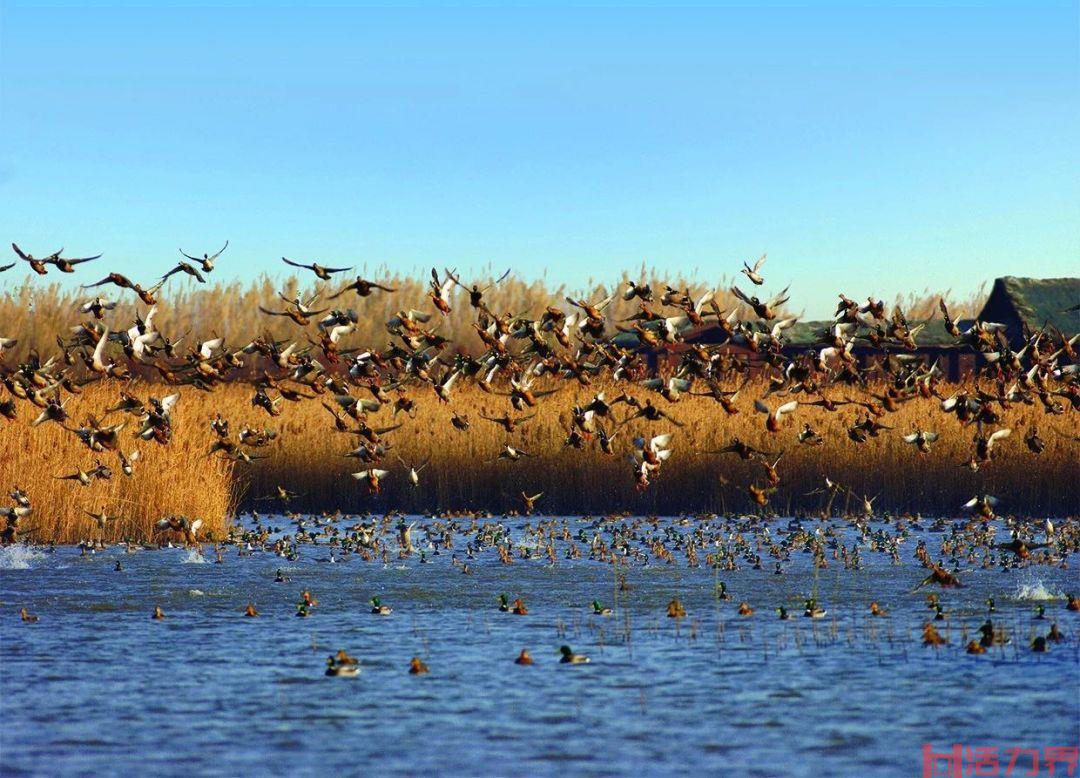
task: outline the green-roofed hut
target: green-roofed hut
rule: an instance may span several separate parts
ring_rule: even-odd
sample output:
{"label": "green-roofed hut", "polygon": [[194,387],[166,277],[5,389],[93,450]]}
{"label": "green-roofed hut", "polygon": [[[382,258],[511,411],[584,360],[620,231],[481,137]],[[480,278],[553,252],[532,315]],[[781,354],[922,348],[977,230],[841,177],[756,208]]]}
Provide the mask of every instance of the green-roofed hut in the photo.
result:
{"label": "green-roofed hut", "polygon": [[1080,278],[1066,278],[1042,279],[1008,276],[996,279],[979,317],[980,321],[1001,323],[1007,326],[1006,333],[1012,348],[1018,350],[1023,346],[1023,328],[1034,331],[1048,325],[1055,327],[1068,337],[1076,334],[1080,329]]}

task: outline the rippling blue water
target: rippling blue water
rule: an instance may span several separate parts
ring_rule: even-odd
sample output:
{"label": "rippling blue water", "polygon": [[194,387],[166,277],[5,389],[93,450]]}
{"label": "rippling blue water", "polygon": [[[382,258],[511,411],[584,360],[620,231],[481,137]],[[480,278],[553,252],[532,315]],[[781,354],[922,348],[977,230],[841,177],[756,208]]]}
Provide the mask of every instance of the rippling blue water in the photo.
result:
{"label": "rippling blue water", "polygon": [[[420,565],[416,556],[386,565],[356,558],[328,565],[326,547],[304,546],[296,563],[263,552],[241,559],[231,547],[220,565],[180,549],[126,553],[119,547],[84,558],[71,548],[45,554],[18,549],[0,550],[1,771],[5,774],[389,774],[684,774],[850,776],[922,774],[921,744],[1044,748],[1076,744],[1080,722],[1080,618],[1059,599],[1046,601],[1048,621],[1034,621],[1034,598],[1080,588],[1075,571],[1041,567],[1018,571],[972,570],[963,575],[965,588],[941,593],[951,618],[940,626],[951,645],[937,650],[919,644],[926,591],[911,593],[925,572],[911,561],[909,540],[902,567],[864,551],[864,570],[846,572],[837,561],[817,574],[818,599],[830,611],[825,619],[780,621],[774,609],[783,603],[796,615],[815,584],[809,554],[796,553],[780,577],[771,568],[720,573],[734,600],[716,601],[714,570],[662,565],[628,569],[629,591],[618,593],[611,567],[586,560],[524,561],[504,567],[490,549],[472,562],[473,575],[462,575],[446,553]],[[986,597],[997,598],[995,622],[1013,633],[1013,644],[970,657],[961,649],[985,618]],[[361,675],[352,679],[324,677],[324,658],[341,647],[361,659]],[[1030,636],[1045,633],[1052,618],[1068,637],[1043,656],[1028,651]],[[521,617],[496,610],[500,592],[526,599],[531,614]],[[557,650],[563,642],[593,658],[588,666],[559,665]],[[309,619],[293,616],[304,587],[321,601]],[[690,615],[679,623],[665,617],[665,604],[677,593]],[[386,618],[369,615],[367,601],[374,594],[395,610]],[[429,662],[430,676],[409,676],[406,666],[414,654]],[[616,609],[612,617],[591,616],[587,606],[595,597]],[[891,608],[888,618],[869,618],[871,599]],[[511,661],[526,646],[537,664],[522,668]],[[21,623],[16,611],[23,606],[41,617],[38,624]],[[742,598],[758,609],[752,618],[735,614]],[[263,617],[244,618],[241,611],[252,600]],[[290,574],[291,583],[273,583],[278,567]],[[149,619],[155,604],[166,610],[164,622]]]}

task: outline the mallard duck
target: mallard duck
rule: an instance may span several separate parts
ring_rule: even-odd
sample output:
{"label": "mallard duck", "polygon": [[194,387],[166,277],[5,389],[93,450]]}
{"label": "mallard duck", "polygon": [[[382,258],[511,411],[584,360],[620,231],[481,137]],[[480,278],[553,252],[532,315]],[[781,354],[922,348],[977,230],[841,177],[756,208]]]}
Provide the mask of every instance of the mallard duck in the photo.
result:
{"label": "mallard duck", "polygon": [[903,436],[903,442],[914,445],[920,453],[926,454],[930,454],[930,444],[936,441],[940,436],[936,433],[916,428],[914,432],[908,435]]}
{"label": "mallard duck", "polygon": [[282,256],[282,261],[288,265],[299,268],[311,270],[320,280],[330,280],[333,273],[346,272],[352,268],[337,268],[321,266],[317,263],[306,264],[297,263]]}
{"label": "mallard duck", "polygon": [[670,618],[680,618],[685,617],[687,613],[683,605],[677,598],[673,598],[667,605],[667,616]]}
{"label": "mallard duck", "polygon": [[575,654],[569,646],[563,645],[560,649],[561,656],[560,663],[569,664],[582,664],[589,663],[590,659],[586,656],[581,654]]}
{"label": "mallard duck", "polygon": [[203,518],[192,520],[186,516],[172,515],[161,519],[154,524],[155,532],[173,531],[182,535],[186,544],[191,545],[197,544],[197,534],[204,524]]}
{"label": "mallard duck", "polygon": [[738,614],[741,616],[750,616],[754,614],[754,609],[746,602],[744,601],[739,604],[738,610]]}
{"label": "mallard duck", "polygon": [[152,619],[157,620],[161,620],[165,618],[165,614],[160,606],[155,606],[152,615]]}
{"label": "mallard duck", "polygon": [[348,654],[342,648],[333,657],[338,664],[343,665],[358,665],[360,660]]}
{"label": "mallard duck", "polygon": [[244,613],[245,617],[257,617],[260,615],[258,611],[253,604],[254,603],[249,603],[246,608]]}
{"label": "mallard duck", "polygon": [[372,597],[370,600],[371,607],[370,614],[386,616],[392,614],[392,608],[389,606],[382,605],[379,597]]}
{"label": "mallard duck", "polygon": [[410,661],[409,669],[408,673],[415,675],[428,674],[429,670],[428,666],[417,657],[414,656]]}
{"label": "mallard duck", "polygon": [[529,495],[523,491],[521,493],[521,498],[523,506],[523,512],[528,515],[534,511],[536,501],[543,496],[544,492],[539,492],[534,495]]}
{"label": "mallard duck", "polygon": [[29,613],[27,608],[24,607],[20,609],[19,613],[22,621],[28,623],[36,623],[39,621],[39,617],[37,615],[33,615]]}
{"label": "mallard duck", "polygon": [[966,647],[966,653],[978,655],[979,654],[983,654],[987,651],[977,640],[970,640]]}
{"label": "mallard duck", "polygon": [[887,614],[887,610],[879,606],[876,601],[870,604],[870,614],[876,617],[883,616]]}
{"label": "mallard duck", "polygon": [[452,272],[448,271],[448,276],[445,280],[441,280],[439,274],[435,268],[432,268],[431,273],[432,277],[432,281],[428,282],[431,290],[427,293],[435,307],[444,315],[451,313],[450,298],[450,292],[455,283]]}
{"label": "mallard duck", "polygon": [[758,286],[763,285],[764,281],[763,277],[758,273],[766,260],[766,254],[762,254],[753,267],[744,261],[744,267],[740,272],[746,276],[753,284]]}
{"label": "mallard duck", "polygon": [[785,606],[780,606],[777,610],[779,619],[784,620],[790,620],[790,615],[787,610]]}
{"label": "mallard duck", "polygon": [[1047,639],[1042,636],[1038,636],[1033,639],[1031,646],[1031,650],[1034,652],[1046,652],[1048,649]]}
{"label": "mallard duck", "polygon": [[942,636],[937,631],[931,622],[927,622],[924,626],[923,631],[923,644],[936,646],[946,644],[947,640]]}
{"label": "mallard duck", "polygon": [[528,650],[523,648],[519,654],[514,660],[515,664],[522,665],[532,665],[534,662],[532,657]]}
{"label": "mallard duck", "polygon": [[593,600],[591,605],[593,615],[608,616],[613,612],[611,608],[602,606],[598,600]]}
{"label": "mallard duck", "polygon": [[334,656],[327,657],[327,668],[325,672],[325,676],[338,677],[356,677],[359,673],[359,667],[354,663],[343,664],[336,661]]}
{"label": "mallard duck", "polygon": [[765,425],[766,429],[769,433],[778,433],[781,427],[781,420],[784,415],[795,411],[798,407],[798,401],[790,401],[779,406],[774,410],[769,408],[769,406],[759,399],[754,401],[754,406],[756,411],[766,414],[766,421]]}
{"label": "mallard duck", "polygon": [[354,290],[359,297],[369,297],[375,289],[390,293],[398,291],[397,289],[388,287],[361,277],[357,276],[354,282],[350,283],[334,294],[327,299],[335,299],[350,290]]}
{"label": "mallard duck", "polygon": [[381,479],[389,475],[389,471],[376,468],[368,469],[350,474],[354,479],[366,481],[368,493],[378,495],[381,491]]}
{"label": "mallard duck", "polygon": [[499,595],[498,600],[499,604],[498,609],[501,612],[510,612],[510,606],[508,596],[504,593]]}
{"label": "mallard duck", "polygon": [[988,619],[979,629],[981,635],[979,643],[984,647],[990,647],[996,645],[1006,645],[1012,641],[1003,629],[995,629],[992,620]]}
{"label": "mallard duck", "polygon": [[787,288],[774,297],[766,301],[761,301],[755,296],[748,296],[735,286],[733,286],[729,289],[734,296],[751,307],[758,317],[767,321],[776,318],[777,314],[776,308],[788,301],[787,292]]}
{"label": "mallard duck", "polygon": [[[940,564],[930,564],[931,573],[914,588],[917,590],[928,583],[935,583],[943,587],[961,587],[962,585],[956,575],[948,571]],[[936,603],[930,607],[936,607]]]}
{"label": "mallard duck", "polygon": [[827,611],[819,607],[815,598],[810,598],[806,600],[804,610],[804,617],[813,618],[822,618],[827,615]]}
{"label": "mallard duck", "polygon": [[511,612],[516,615],[528,615],[528,610],[523,600],[519,598],[514,600],[513,605]]}
{"label": "mallard duck", "polygon": [[1080,597],[1073,594],[1067,594],[1067,602],[1066,609],[1072,611],[1080,611]]}
{"label": "mallard duck", "polygon": [[215,268],[214,261],[228,248],[229,242],[227,239],[225,244],[219,251],[212,255],[205,252],[201,258],[186,254],[182,249],[178,249],[181,254],[192,261],[200,264],[204,272],[209,273]]}

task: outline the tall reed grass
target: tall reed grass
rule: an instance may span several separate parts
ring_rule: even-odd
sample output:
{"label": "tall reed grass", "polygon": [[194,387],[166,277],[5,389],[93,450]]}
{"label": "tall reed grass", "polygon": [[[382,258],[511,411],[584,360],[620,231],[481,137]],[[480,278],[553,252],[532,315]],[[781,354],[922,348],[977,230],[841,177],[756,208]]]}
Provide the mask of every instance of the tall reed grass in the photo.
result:
{"label": "tall reed grass", "polygon": [[[0,486],[21,488],[29,496],[34,514],[19,525],[36,542],[72,543],[95,539],[179,540],[178,534],[155,532],[155,521],[174,514],[204,519],[200,536],[223,538],[242,492],[236,480],[232,463],[207,457],[208,431],[199,417],[206,411],[205,398],[200,402],[186,403],[176,411],[175,434],[167,446],[137,440],[131,435],[138,425],[129,416],[119,449],[126,454],[139,451],[131,477],[123,475],[117,455],[109,452],[93,453],[72,434],[52,422],[33,427],[28,424],[37,410],[25,402],[19,407],[20,417],[16,422],[0,422]],[[91,412],[100,418],[104,409],[114,402],[118,393],[115,387],[92,385],[77,397],[71,397],[67,405],[76,424]],[[78,467],[89,471],[100,461],[114,472],[109,480],[94,479],[88,487],[56,477],[74,473]],[[103,533],[86,511],[119,517]],[[118,416],[108,418],[109,423],[121,421]]]}
{"label": "tall reed grass", "polygon": [[[307,297],[319,291],[321,297],[312,307],[352,308],[358,313],[358,327],[348,342],[380,348],[390,340],[383,324],[397,311],[411,307],[430,310],[426,297],[427,277],[406,276],[380,268],[365,276],[397,290],[392,294],[379,292],[362,299],[350,291],[335,300],[327,299],[354,278],[344,273],[329,282],[312,283],[311,276],[276,279],[264,274],[247,283],[240,282],[201,284],[175,276],[161,292],[155,326],[173,340],[184,336],[183,348],[203,339],[224,335],[230,345],[238,346],[264,332],[278,339],[304,339],[293,323],[281,317],[271,317],[259,312],[259,304],[281,311],[286,305],[276,295]],[[21,359],[32,349],[51,354],[58,334],[66,335],[82,318],[78,306],[98,295],[119,305],[107,315],[110,322],[128,327],[138,313],[145,314],[146,308],[132,293],[109,286],[88,290],[31,276],[19,280],[0,275],[0,337],[17,338],[19,343],[8,352],[8,363]],[[563,299],[568,296],[596,301],[615,291],[617,296],[606,313],[609,321],[618,322],[639,311],[637,301],[626,302],[618,294],[630,279],[649,282],[658,298],[667,284],[690,293],[694,299],[711,290],[721,310],[729,311],[739,303],[729,291],[732,284],[750,285],[722,274],[709,278],[662,278],[643,266],[637,275],[624,274],[613,284],[596,282],[576,291],[541,280],[526,282],[512,275],[484,295],[493,313],[538,316],[550,304],[570,310]],[[473,327],[475,315],[461,289],[453,289],[453,313],[439,320],[438,334],[449,339],[456,347],[473,354],[485,350]],[[895,298],[914,322],[937,315],[938,293],[923,292]],[[981,309],[982,289],[967,299],[955,299],[948,291],[944,294],[954,318],[972,317]],[[491,273],[477,280],[482,286],[493,281]],[[801,310],[789,303],[787,311],[798,316]],[[99,278],[88,270],[79,277]]]}
{"label": "tall reed grass", "polygon": [[[977,493],[997,495],[1000,512],[1018,515],[1075,514],[1080,497],[1075,471],[1075,443],[1053,432],[1048,424],[1075,432],[1074,415],[1046,423],[1038,409],[1012,408],[1002,422],[1015,429],[996,460],[974,473],[960,464],[970,457],[972,430],[939,413],[936,400],[913,399],[881,421],[895,428],[861,445],[848,440],[845,430],[855,413],[802,406],[780,433],[768,434],[751,401],[763,391],[748,385],[735,416],[727,416],[711,399],[689,398],[663,407],[685,427],[636,420],[622,428],[616,441],[619,456],[605,456],[593,445],[582,451],[563,447],[571,406],[606,388],[568,386],[541,401],[536,417],[510,435],[480,415],[500,416],[508,409],[506,399],[464,384],[445,405],[426,386],[415,390],[416,416],[391,418],[389,408],[370,417],[372,427],[403,424],[383,437],[392,446],[381,467],[390,471],[376,497],[348,474],[367,467],[343,455],[357,444],[355,436],[334,431],[331,417],[316,399],[287,404],[281,417],[272,418],[249,402],[254,390],[242,384],[225,384],[210,394],[185,387],[174,414],[174,439],[166,446],[130,439],[132,423],[122,432],[124,452],[137,448],[143,453],[131,478],[122,476],[114,454],[94,455],[73,436],[50,422],[32,430],[24,419],[0,426],[0,483],[20,485],[30,496],[36,510],[28,523],[38,539],[71,542],[100,535],[84,510],[119,513],[124,519],[104,534],[104,538],[150,538],[154,521],[173,512],[203,518],[211,535],[221,538],[237,505],[268,512],[286,507],[271,497],[279,485],[302,494],[289,506],[294,510],[359,512],[521,509],[520,492],[542,493],[536,511],[553,514],[626,512],[667,515],[682,512],[755,512],[744,487],[751,482],[764,483],[762,464],[709,453],[736,436],[765,451],[783,452],[778,468],[782,481],[768,508],[780,514],[820,511],[826,498],[808,493],[822,486],[826,476],[852,489],[834,498],[832,512],[862,511],[861,496],[875,497],[874,510],[959,516],[962,503]],[[206,455],[215,438],[208,422],[217,412],[230,421],[234,434],[244,426],[273,429],[280,434],[270,445],[252,451],[267,458],[244,464]],[[673,432],[673,455],[646,491],[636,491],[626,454],[635,435]],[[118,386],[92,385],[68,404],[74,419],[100,411],[116,400]],[[91,466],[99,458],[115,469],[113,479],[85,487],[53,477]],[[943,433],[929,455],[921,456],[899,437],[915,425]],[[1038,458],[1023,447],[1023,432],[1037,422],[1048,447]],[[804,420],[826,438],[823,446],[806,447],[795,440]],[[514,463],[494,459],[505,442],[536,456]],[[448,424],[452,412],[468,414],[473,428],[463,433]],[[413,488],[398,457],[410,465],[429,463]],[[161,386],[135,385],[128,389],[141,396],[160,392]],[[626,388],[607,387],[609,399]]]}

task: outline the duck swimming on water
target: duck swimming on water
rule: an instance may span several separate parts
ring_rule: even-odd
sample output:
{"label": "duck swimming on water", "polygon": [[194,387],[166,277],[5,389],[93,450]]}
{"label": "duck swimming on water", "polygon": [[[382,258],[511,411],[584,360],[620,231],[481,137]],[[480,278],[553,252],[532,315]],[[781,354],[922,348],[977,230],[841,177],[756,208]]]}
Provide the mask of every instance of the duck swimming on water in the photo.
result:
{"label": "duck swimming on water", "polygon": [[563,645],[560,649],[561,656],[560,663],[567,664],[582,664],[589,663],[590,659],[586,656],[581,654],[575,654],[569,646]]}
{"label": "duck swimming on water", "polygon": [[923,631],[923,644],[936,646],[946,644],[947,640],[939,634],[931,622],[927,622],[924,626]]}
{"label": "duck swimming on water", "polygon": [[333,655],[327,657],[327,668],[325,672],[325,676],[336,677],[356,677],[359,673],[359,668],[357,662],[341,662]]}

